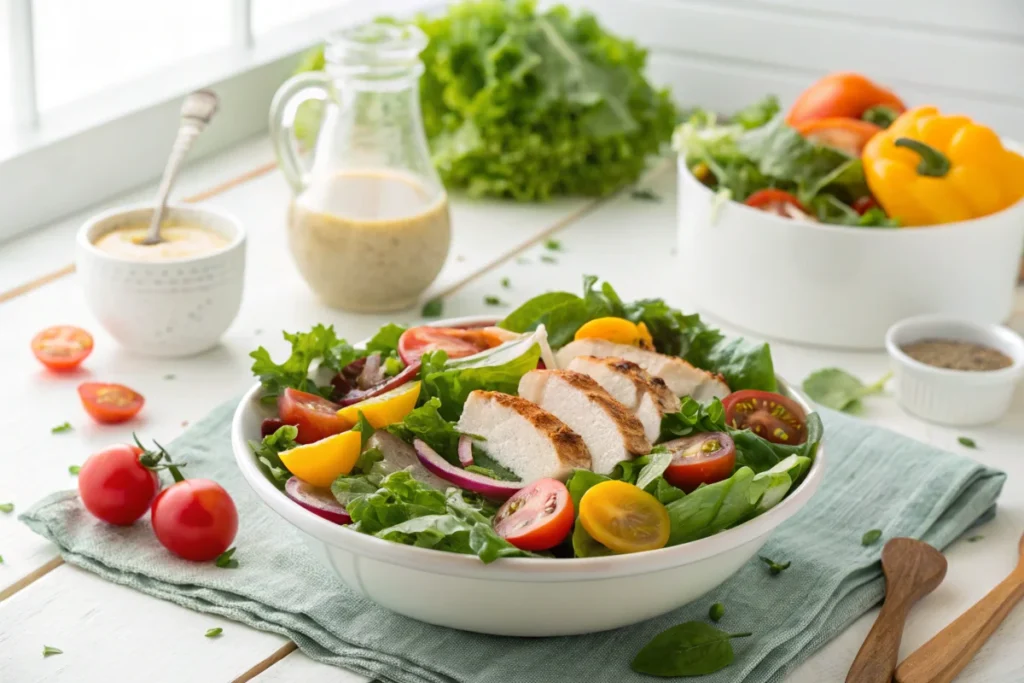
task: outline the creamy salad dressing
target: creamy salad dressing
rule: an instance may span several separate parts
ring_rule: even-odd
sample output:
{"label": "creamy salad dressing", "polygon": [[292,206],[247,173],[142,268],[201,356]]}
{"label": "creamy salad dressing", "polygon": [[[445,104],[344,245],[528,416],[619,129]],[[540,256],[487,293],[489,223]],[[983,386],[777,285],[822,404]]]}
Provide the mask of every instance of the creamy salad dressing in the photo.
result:
{"label": "creamy salad dressing", "polygon": [[314,291],[330,306],[353,311],[376,311],[397,310],[411,306],[439,272],[447,254],[450,238],[450,224],[447,197],[443,190],[429,188],[413,177],[393,171],[359,170],[339,173],[312,183],[290,206],[288,225],[289,243],[300,272]]}
{"label": "creamy salad dressing", "polygon": [[186,259],[221,250],[229,245],[230,240],[215,230],[196,224],[168,222],[161,226],[161,236],[164,241],[155,245],[143,245],[142,241],[148,232],[148,224],[133,224],[117,228],[100,236],[94,243],[99,250],[116,257],[134,261],[156,262]]}

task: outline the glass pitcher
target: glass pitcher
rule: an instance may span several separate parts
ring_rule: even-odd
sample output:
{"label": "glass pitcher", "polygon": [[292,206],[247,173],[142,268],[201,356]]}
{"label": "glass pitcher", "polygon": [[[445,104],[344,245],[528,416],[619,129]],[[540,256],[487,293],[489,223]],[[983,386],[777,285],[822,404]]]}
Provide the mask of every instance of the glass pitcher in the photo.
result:
{"label": "glass pitcher", "polygon": [[[428,41],[417,27],[372,23],[343,30],[330,38],[325,51],[326,71],[300,74],[286,82],[275,95],[270,114],[270,133],[282,172],[294,191],[288,217],[289,246],[299,270],[312,289],[329,306],[352,311],[375,312],[409,308],[438,274],[447,256],[450,240],[450,224],[446,192],[431,162],[419,104],[418,81],[424,67],[418,56]],[[322,121],[311,156],[302,156],[295,132],[296,116],[303,102],[321,101]]]}

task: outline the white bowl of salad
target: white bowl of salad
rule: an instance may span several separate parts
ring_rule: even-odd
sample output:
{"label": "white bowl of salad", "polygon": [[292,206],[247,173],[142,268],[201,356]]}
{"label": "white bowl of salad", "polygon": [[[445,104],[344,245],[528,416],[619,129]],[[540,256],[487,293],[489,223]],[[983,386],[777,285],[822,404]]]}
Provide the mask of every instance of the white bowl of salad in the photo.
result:
{"label": "white bowl of salad", "polygon": [[349,345],[326,326],[286,337],[293,343],[293,356],[279,364],[262,347],[252,354],[258,382],[242,400],[233,419],[233,450],[242,473],[264,502],[303,532],[311,548],[350,588],[390,610],[427,622],[481,633],[536,637],[596,632],[638,622],[683,606],[724,581],[757,553],[774,529],[808,503],[823,477],[822,424],[805,400],[775,376],[768,345],[732,339],[655,299],[623,303],[609,284],[586,278],[584,296],[554,291],[529,300],[504,319],[457,319],[409,329],[389,324],[364,344]]}
{"label": "white bowl of salad", "polygon": [[[941,313],[988,324],[1002,322],[1011,314],[1024,240],[1024,159],[1010,142],[1004,145],[993,131],[963,116],[943,115],[933,107],[908,108],[893,93],[857,74],[837,73],[816,82],[784,113],[770,96],[724,121],[700,111],[677,129],[675,140],[679,155],[679,251],[687,277],[680,280],[698,307],[734,324],[768,337],[826,346],[870,349],[883,348],[886,329],[898,321],[914,315]],[[728,265],[728,275],[723,277],[722,258]]]}

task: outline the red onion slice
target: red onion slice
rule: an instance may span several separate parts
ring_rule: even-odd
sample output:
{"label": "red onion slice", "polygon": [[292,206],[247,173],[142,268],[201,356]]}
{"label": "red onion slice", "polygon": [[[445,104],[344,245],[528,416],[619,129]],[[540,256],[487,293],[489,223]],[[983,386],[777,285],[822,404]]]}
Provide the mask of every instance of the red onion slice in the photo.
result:
{"label": "red onion slice", "polygon": [[293,476],[286,482],[285,491],[287,496],[304,508],[323,518],[340,525],[350,524],[352,520],[345,508],[340,505],[330,492],[313,487],[300,479]]}
{"label": "red onion slice", "polygon": [[472,450],[472,438],[466,435],[461,435],[458,444],[458,459],[463,468],[471,466],[474,464],[474,460]]}
{"label": "red onion slice", "polygon": [[381,356],[378,352],[367,357],[362,369],[356,380],[357,387],[362,390],[367,390],[379,384],[384,378]]}
{"label": "red onion slice", "polygon": [[388,378],[376,385],[366,390],[362,390],[356,389],[351,391],[337,403],[342,407],[354,404],[394,389],[411,381],[417,376],[420,367],[420,363],[414,363],[406,368],[395,376]]}
{"label": "red onion slice", "polygon": [[509,498],[524,486],[525,482],[510,482],[498,480],[473,472],[468,472],[450,463],[423,441],[415,438],[413,445],[417,455],[423,466],[436,475],[459,487],[496,500],[505,500]]}

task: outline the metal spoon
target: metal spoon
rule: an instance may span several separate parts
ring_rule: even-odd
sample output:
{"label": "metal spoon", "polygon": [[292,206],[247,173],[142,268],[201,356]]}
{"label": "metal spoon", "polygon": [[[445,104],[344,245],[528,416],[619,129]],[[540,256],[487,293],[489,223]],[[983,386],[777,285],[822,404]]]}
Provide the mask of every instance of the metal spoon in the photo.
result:
{"label": "metal spoon", "polygon": [[141,243],[145,245],[154,245],[163,241],[160,234],[160,226],[164,216],[169,195],[184,160],[194,141],[209,123],[218,108],[218,97],[210,90],[199,90],[187,95],[182,107],[179,129],[158,190],[157,201],[147,235]]}

